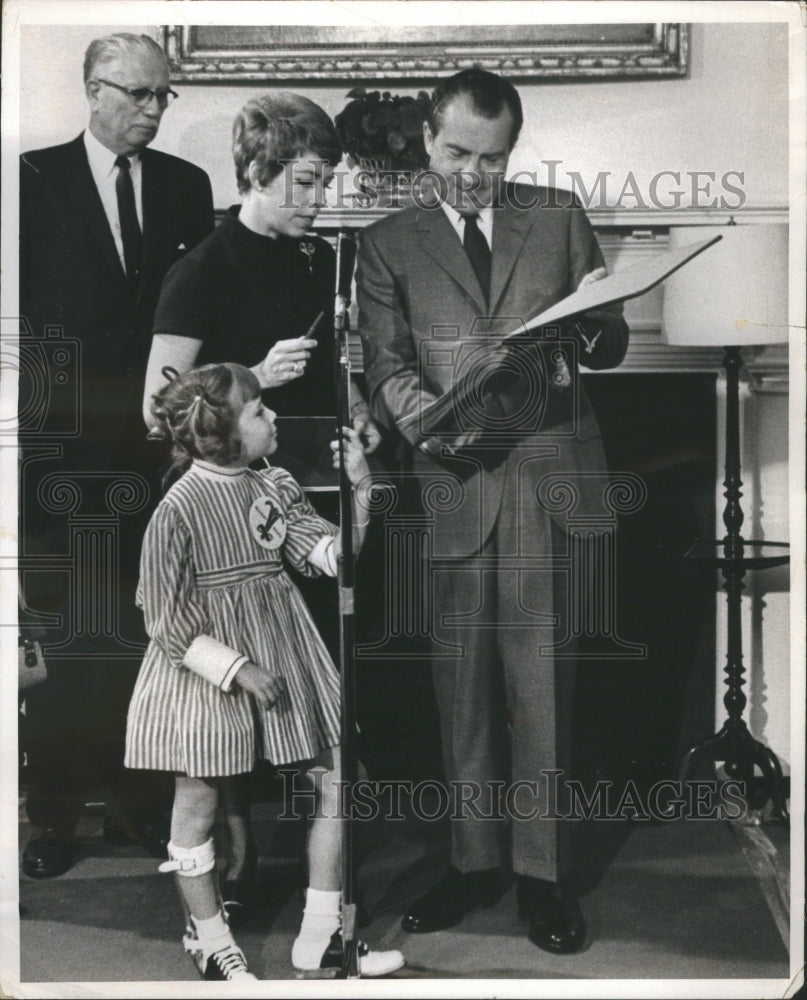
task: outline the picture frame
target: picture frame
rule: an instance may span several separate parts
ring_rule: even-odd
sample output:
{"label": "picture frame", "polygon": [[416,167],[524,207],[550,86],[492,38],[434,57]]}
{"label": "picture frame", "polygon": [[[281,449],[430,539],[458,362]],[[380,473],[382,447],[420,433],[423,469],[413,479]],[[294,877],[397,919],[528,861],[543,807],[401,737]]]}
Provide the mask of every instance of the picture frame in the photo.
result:
{"label": "picture frame", "polygon": [[688,71],[688,24],[655,22],[608,24],[511,25],[453,25],[448,40],[446,26],[410,26],[230,25],[170,25],[162,28],[173,79],[179,82],[289,80],[432,80],[477,65],[515,80],[529,78],[583,79],[590,78],[683,77]]}

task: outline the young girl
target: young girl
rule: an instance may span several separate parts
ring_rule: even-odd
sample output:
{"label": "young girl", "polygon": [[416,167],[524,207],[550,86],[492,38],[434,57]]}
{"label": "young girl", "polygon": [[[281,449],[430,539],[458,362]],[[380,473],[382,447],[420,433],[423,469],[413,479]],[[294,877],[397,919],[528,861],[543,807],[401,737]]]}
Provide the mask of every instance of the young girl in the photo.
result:
{"label": "young girl", "polygon": [[[339,137],[326,111],[304,96],[275,90],[249,98],[233,122],[232,154],[241,205],[231,207],[209,238],[182,256],[171,269],[163,285],[154,320],[154,332],[145,380],[144,405],[146,423],[152,425],[151,396],[164,385],[163,366],[170,366],[181,373],[204,363],[237,362],[253,369],[279,417],[324,415],[335,412],[333,337],[327,333],[334,302],[336,259],[331,243],[309,231],[325,202],[325,192],[342,155]],[[233,783],[223,807],[230,847],[222,870],[224,904],[232,927],[246,919],[255,902],[252,891],[257,858],[250,822],[250,774]],[[300,588],[321,633],[337,621],[336,588],[319,585],[324,581],[305,579]],[[351,425],[361,432],[369,451],[381,441],[354,383],[351,390]],[[287,453],[284,468],[295,455],[294,431],[279,444]],[[322,312],[327,321],[315,322]]]}
{"label": "young girl", "polygon": [[[339,678],[295,585],[284,570],[284,559],[302,574],[335,573],[340,547],[333,525],[317,515],[290,474],[276,467],[254,472],[248,465],[276,450],[275,414],[262,405],[258,380],[249,369],[230,363],[204,366],[176,378],[154,396],[153,414],[173,446],[174,469],[187,470],[163,498],[144,535],[139,596],[150,640],[129,708],[125,764],[130,767],[174,771],[177,777],[168,860],[159,870],[174,871],[187,922],[184,943],[204,979],[254,979],[224,917],[217,885],[212,834],[219,797],[228,795],[228,784],[252,770],[259,753],[277,765],[306,760],[309,774],[317,769],[318,804],[308,843],[309,883],[302,926],[292,948],[292,964],[302,975],[316,975],[341,963],[341,833],[338,815],[339,747]],[[387,975],[405,964],[399,951],[373,952],[360,945],[360,971],[363,976]],[[354,485],[366,480],[368,470],[357,433],[345,428],[345,470]],[[367,514],[356,518],[359,544],[366,528]]]}

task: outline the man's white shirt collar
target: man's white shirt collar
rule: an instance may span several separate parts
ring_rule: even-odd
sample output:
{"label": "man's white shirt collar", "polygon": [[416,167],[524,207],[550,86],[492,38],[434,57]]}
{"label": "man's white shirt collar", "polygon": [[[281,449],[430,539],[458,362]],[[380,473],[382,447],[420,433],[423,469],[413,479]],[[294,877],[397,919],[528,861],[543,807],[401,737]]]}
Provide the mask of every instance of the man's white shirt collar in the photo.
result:
{"label": "man's white shirt collar", "polygon": [[[492,249],[493,227],[493,209],[490,205],[479,209],[478,214],[478,228],[485,238],[490,248]],[[465,217],[445,202],[441,202],[441,206],[454,229],[462,242],[464,237]]]}
{"label": "man's white shirt collar", "polygon": [[[116,186],[118,169],[115,165],[117,155],[102,144],[87,127],[84,132],[83,139],[91,174],[100,198],[121,262],[125,271],[125,261],[120,226]],[[143,226],[142,197],[142,167],[140,154],[129,157],[131,178],[134,194],[136,212],[142,232]]]}
{"label": "man's white shirt collar", "polygon": [[[116,168],[115,163],[117,155],[102,144],[87,127],[84,132],[84,143],[90,167],[94,177],[108,178]],[[133,178],[135,170],[139,170],[140,164],[140,158],[139,153],[129,157]]]}

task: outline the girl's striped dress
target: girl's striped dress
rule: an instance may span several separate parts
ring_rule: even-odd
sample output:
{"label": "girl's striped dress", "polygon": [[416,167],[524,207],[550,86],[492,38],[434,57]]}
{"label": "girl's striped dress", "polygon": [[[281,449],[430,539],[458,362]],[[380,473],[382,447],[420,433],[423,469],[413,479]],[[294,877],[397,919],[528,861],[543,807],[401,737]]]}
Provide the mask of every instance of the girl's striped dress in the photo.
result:
{"label": "girl's striped dress", "polygon": [[[335,535],[335,527],[316,513],[293,478],[285,470],[215,469],[195,462],[163,498],[144,536],[137,601],[143,609],[150,642],[135,685],[128,715],[125,763],[128,767],[174,771],[201,778],[249,772],[260,755],[277,764],[307,759],[339,741],[339,678],[300,594],[284,568],[283,560],[305,575],[314,576],[320,572],[305,559],[322,537]],[[272,710],[260,712],[252,696],[234,682],[227,693],[181,664],[188,647],[198,635],[209,635],[286,678],[286,690]]]}

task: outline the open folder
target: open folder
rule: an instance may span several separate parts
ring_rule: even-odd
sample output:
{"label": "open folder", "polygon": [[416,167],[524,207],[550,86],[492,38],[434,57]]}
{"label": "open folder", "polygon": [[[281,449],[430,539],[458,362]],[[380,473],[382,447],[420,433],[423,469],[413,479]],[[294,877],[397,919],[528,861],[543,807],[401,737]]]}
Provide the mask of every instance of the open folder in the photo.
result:
{"label": "open folder", "polygon": [[[507,365],[509,349],[517,342],[541,340],[538,331],[551,327],[558,327],[573,317],[585,312],[640,296],[650,290],[702,252],[723,238],[719,234],[709,239],[672,250],[606,277],[581,286],[578,290],[522,324],[503,337],[492,341],[487,349],[480,353],[480,364],[484,364],[484,380],[495,386],[495,366],[491,367],[491,356],[499,352],[503,373]],[[479,372],[469,366],[449,391],[408,419],[406,423],[418,421],[421,433],[425,436],[436,434],[450,434],[457,431],[457,415],[464,410],[469,396],[480,392]]]}

